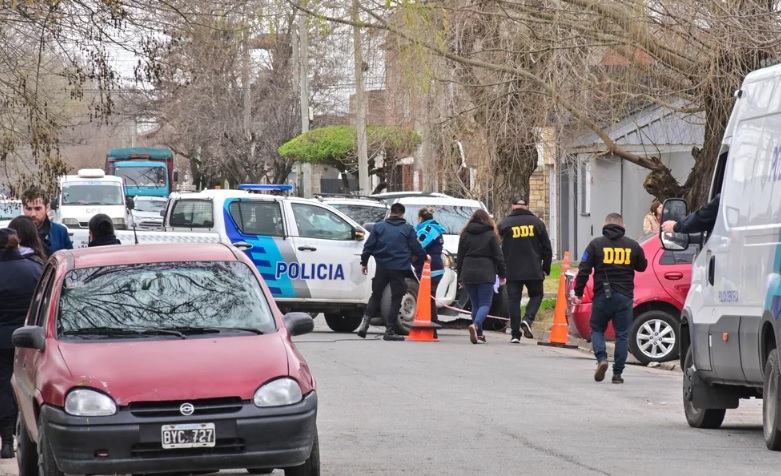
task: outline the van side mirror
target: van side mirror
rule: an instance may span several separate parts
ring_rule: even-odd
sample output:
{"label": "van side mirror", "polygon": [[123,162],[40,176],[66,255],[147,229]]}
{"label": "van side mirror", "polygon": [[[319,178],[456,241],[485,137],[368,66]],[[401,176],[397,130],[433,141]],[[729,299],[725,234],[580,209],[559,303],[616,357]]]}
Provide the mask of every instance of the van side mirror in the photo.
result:
{"label": "van side mirror", "polygon": [[126,206],[128,210],[133,210],[134,208],[134,201],[132,197],[126,197]]}
{"label": "van side mirror", "polygon": [[[688,212],[687,202],[682,199],[669,199],[664,201],[661,219],[662,224],[668,221],[680,222],[687,216]],[[690,242],[690,235],[683,233],[665,233],[660,230],[660,237],[662,246],[665,250],[678,251],[688,249]]]}
{"label": "van side mirror", "polygon": [[173,182],[178,182],[179,175],[178,170],[174,170],[173,173]]}
{"label": "van side mirror", "polygon": [[12,335],[12,346],[19,348],[26,348],[40,350],[44,350],[45,338],[45,329],[39,326],[24,326],[14,331]]}
{"label": "van side mirror", "polygon": [[292,336],[296,336],[311,333],[314,329],[314,323],[313,319],[309,314],[301,312],[291,312],[284,315],[283,320],[288,331]]}
{"label": "van side mirror", "polygon": [[57,210],[59,207],[59,203],[60,197],[58,196],[54,196],[50,203],[50,209],[53,210]]}

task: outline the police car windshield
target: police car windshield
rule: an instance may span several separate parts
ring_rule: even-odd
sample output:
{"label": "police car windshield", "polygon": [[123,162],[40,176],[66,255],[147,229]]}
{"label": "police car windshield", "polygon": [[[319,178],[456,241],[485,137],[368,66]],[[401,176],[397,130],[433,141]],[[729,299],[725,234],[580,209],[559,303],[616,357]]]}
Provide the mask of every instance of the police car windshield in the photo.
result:
{"label": "police car windshield", "polygon": [[118,182],[108,184],[104,183],[97,183],[93,184],[81,182],[63,183],[62,205],[124,205],[124,199],[121,186]]}
{"label": "police car windshield", "polygon": [[90,329],[107,335],[106,330],[145,330],[147,334],[128,334],[136,339],[140,335],[151,335],[150,330],[187,328],[230,329],[252,328],[264,333],[273,332],[276,328],[269,305],[256,278],[248,266],[240,262],[175,262],[97,267],[72,270],[65,277],[59,305],[58,335],[90,335]]}
{"label": "police car windshield", "polygon": [[0,220],[10,220],[22,214],[22,207],[20,202],[0,202]]}
{"label": "police car windshield", "polygon": [[[463,229],[474,212],[480,208],[476,207],[439,205],[434,205],[434,219],[444,227],[446,234],[460,234]],[[418,211],[426,205],[405,205],[406,212],[405,217],[408,223],[414,225],[418,223]]]}
{"label": "police car windshield", "polygon": [[361,225],[368,223],[375,223],[383,220],[387,213],[387,209],[384,207],[371,206],[355,204],[329,204],[329,205],[345,214]]}

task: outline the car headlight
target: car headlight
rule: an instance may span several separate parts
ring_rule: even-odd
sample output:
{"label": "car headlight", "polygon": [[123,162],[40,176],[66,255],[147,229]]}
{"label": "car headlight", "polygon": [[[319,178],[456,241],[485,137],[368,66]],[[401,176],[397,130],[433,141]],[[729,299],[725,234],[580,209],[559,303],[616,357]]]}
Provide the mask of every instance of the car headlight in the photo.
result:
{"label": "car headlight", "polygon": [[126,223],[125,219],[120,217],[121,218],[112,218],[112,223],[113,221],[114,226],[124,226]]}
{"label": "car headlight", "polygon": [[75,218],[63,218],[62,220],[62,224],[66,226],[77,226],[79,225],[79,221]]}
{"label": "car headlight", "polygon": [[254,404],[258,407],[272,407],[290,405],[300,402],[303,398],[300,386],[294,379],[288,378],[282,378],[270,382],[262,386],[255,392],[253,400]]}
{"label": "car headlight", "polygon": [[117,410],[116,404],[111,397],[99,392],[88,389],[77,389],[70,392],[67,396],[65,402],[65,412],[71,415],[85,417],[104,416],[114,415]]}

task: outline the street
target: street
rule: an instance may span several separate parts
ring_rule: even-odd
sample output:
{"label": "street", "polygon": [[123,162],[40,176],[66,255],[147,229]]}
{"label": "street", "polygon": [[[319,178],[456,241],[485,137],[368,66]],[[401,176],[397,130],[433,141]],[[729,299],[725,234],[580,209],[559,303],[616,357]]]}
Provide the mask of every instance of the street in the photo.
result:
{"label": "street", "polygon": [[[320,411],[318,420],[323,475],[421,474],[650,475],[777,474],[781,455],[766,450],[762,437],[760,401],[743,401],[740,409],[728,412],[723,429],[711,431],[689,429],[681,407],[680,373],[629,365],[622,385],[593,381],[594,363],[587,352],[543,347],[524,339],[521,345],[510,345],[508,335],[487,333],[488,345],[470,345],[465,330],[444,330],[439,343],[387,342],[378,339],[380,328],[374,328],[366,340],[329,331],[318,316],[315,333],[296,338],[297,345],[309,363],[319,383]],[[0,475],[16,475],[15,460],[2,460]]]}

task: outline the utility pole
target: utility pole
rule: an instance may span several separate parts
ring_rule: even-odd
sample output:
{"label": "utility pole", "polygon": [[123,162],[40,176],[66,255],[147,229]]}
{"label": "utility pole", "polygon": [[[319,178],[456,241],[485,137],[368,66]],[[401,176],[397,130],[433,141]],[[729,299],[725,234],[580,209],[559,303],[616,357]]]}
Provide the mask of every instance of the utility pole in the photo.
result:
{"label": "utility pole", "polygon": [[369,186],[366,128],[366,106],[363,79],[363,61],[361,39],[361,31],[359,26],[360,20],[360,0],[353,0],[353,10],[352,14],[353,18],[355,78],[355,105],[356,119],[355,119],[357,138],[359,195],[367,195],[371,193]]}
{"label": "utility pole", "polygon": [[[301,133],[309,132],[309,118],[308,61],[308,31],[306,19],[304,13],[299,13],[298,17],[299,47],[299,52],[298,56],[300,65],[299,71],[300,93],[301,121]],[[299,177],[300,189],[300,195],[307,198],[312,196],[312,168],[311,164],[306,163],[301,164]]]}

